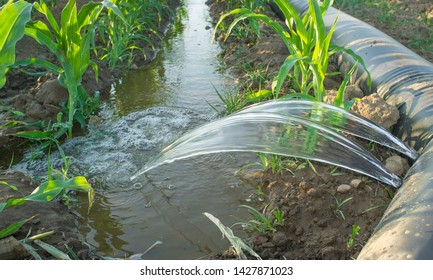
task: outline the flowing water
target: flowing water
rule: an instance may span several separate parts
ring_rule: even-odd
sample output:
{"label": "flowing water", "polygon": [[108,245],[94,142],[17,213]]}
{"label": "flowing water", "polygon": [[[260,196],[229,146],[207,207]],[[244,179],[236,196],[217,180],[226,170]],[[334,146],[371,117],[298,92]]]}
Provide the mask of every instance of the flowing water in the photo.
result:
{"label": "flowing water", "polygon": [[[143,255],[143,259],[194,259],[226,249],[231,244],[222,239],[219,229],[201,213],[208,212],[219,218],[225,225],[230,226],[240,221],[247,221],[250,217],[245,209],[239,208],[239,204],[247,204],[257,192],[257,186],[233,175],[244,164],[257,160],[257,156],[249,154],[209,155],[161,167],[131,182],[130,177],[163,148],[188,131],[215,118],[216,114],[208,102],[217,107],[220,102],[213,86],[221,90],[227,88],[231,79],[219,72],[217,57],[220,50],[217,45],[211,43],[212,30],[208,9],[203,0],[187,0],[179,10],[179,17],[169,30],[157,57],[146,69],[129,72],[114,84],[111,99],[104,103],[100,116],[103,123],[90,127],[88,135],[72,138],[61,147],[72,160],[70,174],[83,175],[91,181],[96,191],[95,202],[89,214],[85,205],[77,209],[82,217],[80,229],[86,241],[93,246],[97,254],[113,257],[125,257],[145,251],[158,240],[163,242]],[[23,169],[35,176],[47,174],[46,158],[17,165],[16,169]],[[54,166],[60,167],[63,163],[57,153],[53,153],[50,158]],[[239,226],[238,236],[244,234]]]}

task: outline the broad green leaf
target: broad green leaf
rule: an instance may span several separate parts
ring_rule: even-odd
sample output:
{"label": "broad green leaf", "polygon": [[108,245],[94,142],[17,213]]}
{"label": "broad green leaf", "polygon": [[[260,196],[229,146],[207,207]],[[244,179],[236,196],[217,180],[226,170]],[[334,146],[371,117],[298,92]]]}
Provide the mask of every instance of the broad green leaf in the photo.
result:
{"label": "broad green leaf", "polygon": [[296,54],[295,55],[291,55],[286,58],[282,66],[281,66],[278,74],[272,85],[272,90],[274,94],[274,96],[278,96],[280,91],[283,84],[286,79],[289,72],[297,62],[301,60],[302,58],[300,55]]}
{"label": "broad green leaf", "polygon": [[120,10],[116,5],[114,2],[107,0],[103,0],[102,3],[103,6],[109,9],[117,16],[122,19],[122,21],[126,22],[126,19]]}
{"label": "broad green leaf", "polygon": [[77,24],[79,29],[83,28],[85,26],[91,24],[95,24],[91,22],[94,16],[93,14],[96,13],[97,15],[102,8],[102,7],[101,3],[96,3],[91,1],[83,6],[78,13],[77,18]]}
{"label": "broad green leaf", "polygon": [[22,131],[17,133],[13,135],[15,136],[32,140],[44,140],[51,139],[52,137],[52,132],[50,131],[43,131],[45,132],[39,131]]}
{"label": "broad green leaf", "polygon": [[344,109],[344,96],[345,90],[353,72],[354,72],[357,67],[357,61],[352,67],[348,73],[347,73],[338,90],[335,98],[334,105],[338,107],[343,107]]}
{"label": "broad green leaf", "polygon": [[2,7],[0,11],[0,82],[0,89],[4,86],[6,80],[5,76],[8,70],[9,66],[13,65],[15,61],[15,44],[24,36],[25,26],[30,19],[30,14],[32,9],[32,5],[22,0],[20,0],[14,3],[10,0],[7,4]]}
{"label": "broad green leaf", "polygon": [[56,197],[61,193],[67,189],[74,189],[80,191],[89,192],[91,188],[90,184],[89,184],[84,176],[78,176],[71,179],[65,181],[61,180],[50,180],[42,184],[33,191],[30,195],[25,197],[24,199],[30,201],[42,201],[40,202],[50,201]]}
{"label": "broad green leaf", "polygon": [[250,102],[256,102],[262,99],[267,98],[271,96],[272,96],[272,91],[270,90],[263,89],[252,93],[247,96],[247,101]]}
{"label": "broad green leaf", "polygon": [[79,191],[87,192],[89,199],[89,210],[92,205],[94,194],[93,188],[91,186],[87,181],[85,177],[78,176],[67,180],[50,180],[42,184],[38,187],[29,195],[22,198],[12,198],[7,200],[6,202],[0,203],[0,212],[7,208],[14,206],[21,205],[27,201],[31,201],[46,202],[50,201],[57,197],[67,189],[73,189]]}
{"label": "broad green leaf", "polygon": [[46,69],[54,74],[59,74],[63,72],[63,68],[60,67],[46,60],[35,58],[29,58],[27,59],[17,60],[14,65],[14,67],[19,67],[33,65],[33,66],[42,67]]}
{"label": "broad green leaf", "polygon": [[314,97],[310,95],[304,94],[292,93],[294,94],[289,94],[281,98],[282,99],[291,99],[296,98],[308,100],[313,101],[317,101]]}
{"label": "broad green leaf", "polygon": [[60,32],[59,27],[56,20],[44,0],[40,0],[40,3],[35,2],[35,9],[37,10],[44,15],[47,19],[50,25],[54,32],[56,37],[58,37]]}
{"label": "broad green leaf", "polygon": [[[58,45],[53,39],[51,35],[46,32],[46,26],[44,23],[40,22],[33,22],[35,23],[30,22],[25,29],[25,33],[29,36],[36,40],[39,44],[47,46],[50,51],[57,55],[57,51]],[[42,26],[45,25],[45,27]],[[43,29],[38,29],[41,28]]]}
{"label": "broad green leaf", "polygon": [[[317,42],[315,43],[321,47],[324,40],[326,32],[326,29],[322,14],[322,12],[318,3],[316,0],[309,0],[309,12],[311,16],[314,23],[314,29],[316,37]],[[314,48],[313,58],[318,57],[317,53],[321,51],[320,48]]]}
{"label": "broad green leaf", "polygon": [[281,11],[284,15],[286,19],[286,20],[293,19],[295,23],[296,28],[296,32],[303,42],[308,42],[309,40],[308,36],[307,35],[306,26],[302,21],[300,14],[298,12],[290,2],[285,0],[275,0],[276,5],[277,4]]}
{"label": "broad green leaf", "polygon": [[371,89],[372,83],[370,72],[368,70],[361,56],[357,55],[353,50],[346,48],[342,46],[335,45],[331,45],[330,49],[331,48],[333,53],[340,52],[344,52],[346,53],[355,59],[355,61],[361,64],[367,74],[368,78],[367,82],[369,89]]}
{"label": "broad green leaf", "polygon": [[0,181],[0,185],[2,185],[6,186],[15,191],[19,193],[23,196],[24,196],[20,190],[14,185],[12,185],[4,181]]}
{"label": "broad green leaf", "polygon": [[0,231],[0,239],[4,238],[13,234],[19,230],[26,222],[34,218],[36,216],[31,217],[31,218],[19,221],[14,223],[10,225],[6,228]]}

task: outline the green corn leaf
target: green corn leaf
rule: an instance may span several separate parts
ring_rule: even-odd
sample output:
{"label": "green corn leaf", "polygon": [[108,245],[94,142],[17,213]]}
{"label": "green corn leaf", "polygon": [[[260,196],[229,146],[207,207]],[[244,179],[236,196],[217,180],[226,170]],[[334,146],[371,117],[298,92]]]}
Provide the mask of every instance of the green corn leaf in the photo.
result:
{"label": "green corn leaf", "polygon": [[336,97],[334,101],[334,105],[338,107],[343,107],[344,109],[344,96],[345,90],[353,72],[354,72],[357,66],[357,63],[355,63],[350,70],[346,75],[339,88],[337,92],[337,93]]}
{"label": "green corn leaf", "polygon": [[0,12],[0,86],[1,89],[7,80],[5,76],[8,70],[9,66],[13,65],[15,61],[15,44],[24,36],[25,26],[30,19],[30,14],[32,9],[32,5],[26,2],[21,0],[14,3],[10,0],[8,3],[1,7]]}
{"label": "green corn leaf", "polygon": [[[62,37],[67,37],[64,39],[73,39],[71,35],[75,32],[79,32],[76,25],[77,19],[77,13],[75,0],[69,0],[67,4],[62,11],[61,16],[61,30],[60,32]],[[74,22],[75,20],[75,24],[74,26]]]}
{"label": "green corn leaf", "polygon": [[51,139],[52,137],[52,132],[50,131],[43,131],[45,132],[39,131],[22,131],[14,134],[14,136],[24,138],[31,140],[44,140]]}
{"label": "green corn leaf", "polygon": [[24,196],[22,192],[14,185],[12,185],[4,181],[0,181],[0,185],[2,185],[6,186],[15,191],[19,193],[23,196]]}
{"label": "green corn leaf", "polygon": [[28,196],[24,198],[27,201],[38,201],[43,202],[50,201],[67,189],[73,189],[86,192],[90,191],[91,187],[84,176],[78,176],[71,179],[65,181],[61,180],[50,180],[42,184],[38,187]]}
{"label": "green corn leaf", "polygon": [[306,43],[309,41],[309,36],[307,35],[307,31],[305,27],[306,25],[303,23],[300,15],[294,7],[289,1],[283,0],[275,0],[275,4],[276,3],[287,20],[289,19],[293,19],[295,23],[296,27],[296,32],[303,42]]}
{"label": "green corn leaf", "polygon": [[58,45],[53,39],[50,33],[46,33],[48,28],[43,22],[38,21],[36,22],[32,22],[28,23],[25,29],[26,34],[34,39],[40,44],[48,47],[49,50],[55,54],[56,54],[57,49]]}
{"label": "green corn leaf", "polygon": [[296,55],[291,55],[286,58],[282,66],[281,66],[278,74],[272,85],[272,91],[274,92],[274,96],[278,97],[280,91],[283,84],[286,79],[289,72],[298,61],[302,60],[302,58],[300,54],[294,54]]}
{"label": "green corn leaf", "polygon": [[93,188],[91,186],[87,181],[85,177],[79,176],[66,180],[50,180],[42,184],[38,187],[29,195],[22,198],[12,198],[7,200],[6,202],[0,203],[0,212],[7,208],[14,206],[20,205],[28,201],[48,202],[59,196],[61,194],[68,189],[73,189],[79,191],[87,192],[89,199],[89,210],[92,205],[94,194]]}
{"label": "green corn leaf", "polygon": [[[324,40],[326,32],[326,29],[322,14],[322,11],[317,1],[315,0],[309,0],[309,12],[312,18],[312,20],[314,24],[314,29],[316,37],[317,42],[315,43],[321,47]],[[313,58],[318,57],[318,52],[321,52],[320,48],[314,48]]]}
{"label": "green corn leaf", "polygon": [[102,3],[102,5],[114,13],[117,17],[121,18],[125,23],[126,21],[126,19],[120,10],[116,5],[114,2],[107,0],[103,0]]}
{"label": "green corn leaf", "polygon": [[21,220],[10,225],[6,228],[0,231],[0,239],[4,238],[13,234],[19,230],[26,222],[34,218],[36,216],[32,216],[31,218],[23,220]]}
{"label": "green corn leaf", "polygon": [[29,58],[27,59],[17,60],[14,65],[14,67],[23,67],[31,65],[39,67],[42,67],[57,75],[63,72],[62,68],[46,60],[35,58]]}
{"label": "green corn leaf", "polygon": [[294,99],[292,98],[301,99],[313,101],[317,101],[314,97],[310,95],[304,94],[292,93],[294,94],[290,94],[283,97],[280,99]]}
{"label": "green corn leaf", "polygon": [[335,45],[331,45],[330,49],[331,48],[333,53],[342,52],[346,53],[352,57],[353,57],[355,61],[361,64],[367,74],[368,78],[367,82],[369,89],[371,89],[372,83],[370,72],[368,70],[361,56],[357,55],[353,50],[346,48],[342,46]]}
{"label": "green corn leaf", "polygon": [[35,2],[35,9],[44,15],[47,19],[50,25],[54,32],[56,37],[58,37],[60,33],[59,27],[55,18],[45,2],[42,0],[40,0],[40,3]]}
{"label": "green corn leaf", "polygon": [[103,7],[100,3],[90,2],[89,2],[82,7],[78,13],[77,18],[77,23],[78,27],[80,30],[87,25],[91,24],[91,21],[95,19],[93,18],[96,17],[102,9]]}

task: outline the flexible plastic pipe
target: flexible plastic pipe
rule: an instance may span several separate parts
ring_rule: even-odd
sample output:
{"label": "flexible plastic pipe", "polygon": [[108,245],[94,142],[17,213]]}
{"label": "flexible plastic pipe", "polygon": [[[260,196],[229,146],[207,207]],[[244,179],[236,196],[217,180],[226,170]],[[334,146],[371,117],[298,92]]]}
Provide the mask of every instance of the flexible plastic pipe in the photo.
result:
{"label": "flexible plastic pipe", "polygon": [[[433,259],[433,143],[430,141],[433,135],[433,65],[379,30],[365,23],[331,7],[324,18],[329,29],[338,15],[338,23],[333,35],[332,43],[349,48],[362,57],[371,76],[373,84],[372,90],[381,95],[388,103],[397,105],[400,112],[400,119],[393,129],[393,133],[419,151],[421,155],[412,166],[406,175],[401,186],[369,240],[359,255],[357,259]],[[367,74],[359,67],[355,80],[362,88],[367,89]],[[308,0],[289,0],[301,14],[308,9]],[[354,61],[348,56],[340,55],[338,63],[342,70],[350,68]]]}

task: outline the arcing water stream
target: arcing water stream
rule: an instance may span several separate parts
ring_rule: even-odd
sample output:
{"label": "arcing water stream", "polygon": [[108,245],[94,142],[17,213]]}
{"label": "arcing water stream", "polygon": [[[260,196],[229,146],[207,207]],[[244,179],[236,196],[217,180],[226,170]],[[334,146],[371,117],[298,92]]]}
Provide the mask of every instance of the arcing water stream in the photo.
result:
{"label": "arcing water stream", "polygon": [[162,164],[198,155],[235,151],[270,153],[309,159],[331,164],[362,173],[397,188],[401,183],[399,178],[390,172],[373,156],[366,150],[337,132],[354,135],[394,149],[415,159],[417,155],[416,151],[406,145],[397,138],[384,129],[367,120],[342,109],[330,105],[304,100],[285,100],[266,102],[252,106],[228,117],[217,120],[202,126],[183,136],[162,151],[158,157],[144,166],[132,179]]}

